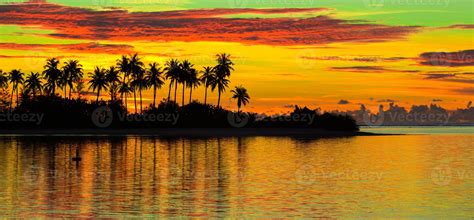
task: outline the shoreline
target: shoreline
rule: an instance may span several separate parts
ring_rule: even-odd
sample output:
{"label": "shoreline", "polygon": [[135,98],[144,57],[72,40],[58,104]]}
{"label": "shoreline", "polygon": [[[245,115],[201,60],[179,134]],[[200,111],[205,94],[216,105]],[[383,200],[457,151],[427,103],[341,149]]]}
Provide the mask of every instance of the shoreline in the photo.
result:
{"label": "shoreline", "polygon": [[337,137],[371,136],[395,135],[393,134],[378,134],[367,132],[355,131],[357,132],[341,131],[330,131],[314,129],[300,128],[152,128],[148,129],[144,128],[134,128],[132,129],[40,129],[28,129],[6,130],[0,130],[0,136],[72,136],[76,135],[85,136],[126,136],[130,135],[135,136],[177,137],[255,137],[259,136],[270,137],[303,137],[314,138]]}

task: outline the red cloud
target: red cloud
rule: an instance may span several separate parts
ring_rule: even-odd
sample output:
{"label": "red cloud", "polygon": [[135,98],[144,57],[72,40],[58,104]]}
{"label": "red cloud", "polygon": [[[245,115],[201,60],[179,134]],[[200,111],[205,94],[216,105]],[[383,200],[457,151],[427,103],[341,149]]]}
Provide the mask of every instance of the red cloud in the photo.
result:
{"label": "red cloud", "polygon": [[465,51],[449,52],[429,52],[421,54],[419,58],[419,63],[423,65],[434,66],[445,66],[449,67],[468,66],[474,66],[474,50],[463,50]]}
{"label": "red cloud", "polygon": [[223,9],[193,10],[162,12],[130,12],[122,10],[95,11],[95,10],[51,4],[42,2],[30,2],[4,5],[0,5],[0,24],[29,25],[38,25],[44,28],[55,30],[51,36],[66,38],[96,40],[116,40],[181,41],[214,41],[237,42],[250,44],[285,45],[321,44],[336,42],[361,41],[375,42],[402,38],[418,29],[417,27],[407,27],[380,25],[363,23],[359,21],[347,21],[324,16],[305,18],[224,18],[218,16],[247,13],[258,13],[265,14],[319,11],[324,9]]}
{"label": "red cloud", "polygon": [[27,44],[5,43],[0,43],[0,49],[26,50],[38,50],[57,49],[63,51],[79,53],[92,53],[115,54],[125,54],[133,52],[133,47],[128,45],[101,44],[97,43],[92,43],[70,44]]}

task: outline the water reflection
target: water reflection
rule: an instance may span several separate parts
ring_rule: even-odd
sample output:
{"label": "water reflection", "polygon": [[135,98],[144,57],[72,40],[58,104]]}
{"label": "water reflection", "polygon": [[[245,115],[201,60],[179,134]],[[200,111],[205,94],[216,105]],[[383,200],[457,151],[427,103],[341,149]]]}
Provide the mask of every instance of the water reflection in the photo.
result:
{"label": "water reflection", "polygon": [[[259,217],[340,217],[400,215],[400,213],[410,213],[420,216],[440,215],[438,202],[445,204],[443,211],[456,211],[461,217],[468,217],[473,208],[466,205],[472,198],[473,181],[468,175],[463,179],[454,179],[442,187],[431,180],[432,168],[439,164],[432,158],[442,151],[447,159],[451,153],[456,158],[447,163],[453,168],[460,170],[473,165],[473,149],[459,144],[471,141],[467,135],[463,140],[444,136],[443,143],[455,143],[448,149],[436,149],[437,141],[419,144],[427,139],[420,137],[406,137],[390,140],[395,137],[365,137],[315,140],[282,138],[269,138],[161,139],[146,137],[5,137],[0,139],[0,216],[39,217],[121,217],[125,216],[198,217],[236,217],[244,215]],[[423,201],[422,206],[414,214],[411,207],[416,207]],[[449,195],[457,195],[453,200]]]}

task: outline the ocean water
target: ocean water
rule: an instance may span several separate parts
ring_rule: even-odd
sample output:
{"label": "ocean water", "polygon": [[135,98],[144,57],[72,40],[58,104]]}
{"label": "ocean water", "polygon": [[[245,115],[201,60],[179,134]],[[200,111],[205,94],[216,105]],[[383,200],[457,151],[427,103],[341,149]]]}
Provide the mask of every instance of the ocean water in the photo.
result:
{"label": "ocean water", "polygon": [[[233,218],[310,217],[346,218],[454,218],[469,219],[474,217],[474,137],[473,132],[454,132],[452,128],[442,128],[447,132],[441,132],[436,128],[430,132],[423,128],[381,128],[388,133],[411,133],[407,135],[314,139],[305,139],[285,137],[270,137],[190,139],[184,138],[162,139],[150,137],[13,137],[5,136],[0,138],[0,217],[166,217]],[[375,127],[363,130],[376,131]],[[72,161],[79,156],[81,161]]]}

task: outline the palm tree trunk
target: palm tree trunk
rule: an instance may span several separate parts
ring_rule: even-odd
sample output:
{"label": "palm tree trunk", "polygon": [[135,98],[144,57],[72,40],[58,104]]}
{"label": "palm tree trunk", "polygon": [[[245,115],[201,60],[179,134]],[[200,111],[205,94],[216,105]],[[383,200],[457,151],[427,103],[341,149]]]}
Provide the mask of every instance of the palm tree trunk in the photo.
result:
{"label": "palm tree trunk", "polygon": [[67,87],[65,85],[63,89],[64,89],[64,99],[68,98],[67,97],[67,93],[66,95],[67,91]]}
{"label": "palm tree trunk", "polygon": [[100,94],[100,90],[99,88],[97,95],[96,102],[98,103],[99,98]]}
{"label": "palm tree trunk", "polygon": [[218,101],[217,108],[221,107],[220,106],[220,102],[221,92],[219,89],[218,94]]}
{"label": "palm tree trunk", "polygon": [[125,105],[126,111],[128,114],[128,94],[124,94],[125,98]]}
{"label": "palm tree trunk", "polygon": [[207,92],[208,88],[206,85],[205,90],[205,96],[204,105],[207,105]]}
{"label": "palm tree trunk", "polygon": [[10,113],[12,110],[13,100],[15,88],[13,86],[12,91],[11,97],[10,108]]}
{"label": "palm tree trunk", "polygon": [[156,85],[154,85],[153,101],[153,108],[156,108]]}
{"label": "palm tree trunk", "polygon": [[185,83],[183,83],[182,96],[182,106],[184,106],[184,98],[185,94],[184,96],[185,90]]}
{"label": "palm tree trunk", "polygon": [[136,89],[135,88],[133,89],[134,97],[135,111],[135,115],[137,112],[137,106],[136,93]]}
{"label": "palm tree trunk", "polygon": [[190,93],[189,104],[191,104],[192,98],[192,92],[193,88],[191,85],[190,89]]}
{"label": "palm tree trunk", "polygon": [[172,87],[173,82],[170,82],[169,88],[168,99],[167,98],[168,102],[170,102],[171,89]]}
{"label": "palm tree trunk", "polygon": [[16,107],[18,107],[19,103],[19,92],[17,87],[16,89]]}
{"label": "palm tree trunk", "polygon": [[140,85],[139,89],[140,101],[140,113],[143,113],[142,106],[142,89]]}
{"label": "palm tree trunk", "polygon": [[174,100],[177,104],[177,89],[178,83],[176,80],[175,84],[174,99]]}
{"label": "palm tree trunk", "polygon": [[70,87],[69,90],[69,99],[71,99],[72,93],[72,87]]}

